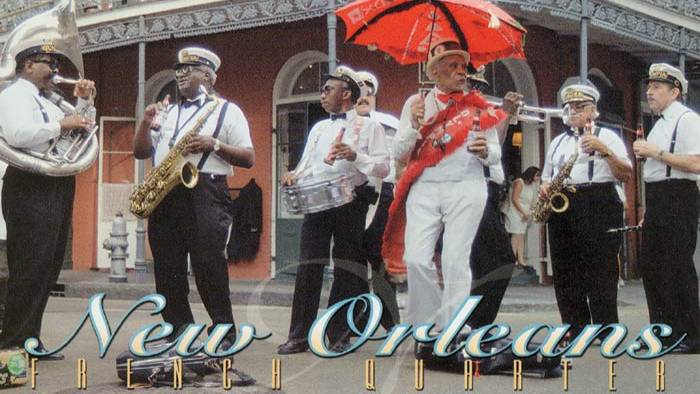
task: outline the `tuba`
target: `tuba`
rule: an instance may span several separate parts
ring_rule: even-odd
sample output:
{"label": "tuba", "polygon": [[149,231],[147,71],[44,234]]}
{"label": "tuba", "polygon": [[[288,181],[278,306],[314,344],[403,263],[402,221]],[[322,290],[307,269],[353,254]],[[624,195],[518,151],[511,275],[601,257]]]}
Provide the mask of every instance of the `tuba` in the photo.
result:
{"label": "tuba", "polygon": [[[60,0],[54,8],[25,20],[11,32],[0,54],[0,82],[7,82],[15,79],[16,55],[25,49],[41,45],[52,45],[56,53],[61,55],[71,62],[81,76],[85,72],[79,45],[79,37],[76,19],[76,6],[74,0]],[[99,147],[96,135],[98,128],[95,124],[90,130],[74,130],[63,134],[52,143],[49,149],[44,152],[13,148],[4,139],[0,137],[0,160],[28,172],[57,177],[74,175],[84,171],[92,165],[97,156]],[[50,92],[47,98],[60,108],[67,115],[80,114],[94,119],[94,108],[92,104],[79,113],[56,92]],[[53,83],[76,83],[76,81],[55,75]]]}

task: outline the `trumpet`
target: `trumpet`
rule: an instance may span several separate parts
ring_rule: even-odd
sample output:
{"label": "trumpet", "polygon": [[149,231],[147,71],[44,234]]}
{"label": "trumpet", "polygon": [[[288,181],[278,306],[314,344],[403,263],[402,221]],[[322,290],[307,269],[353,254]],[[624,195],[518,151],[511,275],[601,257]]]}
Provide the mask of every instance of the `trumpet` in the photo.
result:
{"label": "trumpet", "polygon": [[[534,123],[541,124],[546,122],[548,118],[555,117],[562,117],[562,109],[544,108],[526,105],[521,100],[518,104],[518,108],[515,115],[511,120],[511,124],[515,124],[520,121],[527,123]],[[503,105],[503,99],[489,99],[488,102],[493,105],[499,107]]]}
{"label": "trumpet", "polygon": [[[78,79],[76,79],[64,77],[58,74],[55,74],[51,79],[52,83],[56,85],[58,84],[62,84],[75,85],[81,81],[82,77]],[[93,87],[93,88],[90,95],[90,100],[92,101],[96,95],[96,88]]]}

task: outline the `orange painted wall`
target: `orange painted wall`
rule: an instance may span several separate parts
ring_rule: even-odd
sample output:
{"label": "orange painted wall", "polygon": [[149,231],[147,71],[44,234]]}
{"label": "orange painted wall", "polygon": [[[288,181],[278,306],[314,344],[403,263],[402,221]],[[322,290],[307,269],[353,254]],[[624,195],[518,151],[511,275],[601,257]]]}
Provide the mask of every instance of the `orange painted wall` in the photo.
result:
{"label": "orange painted wall", "polygon": [[[241,107],[249,122],[256,152],[256,165],[250,170],[236,169],[236,175],[229,180],[232,187],[242,187],[253,176],[263,191],[263,229],[259,254],[253,261],[231,265],[230,273],[235,278],[257,279],[270,277],[271,243],[272,154],[272,92],[275,79],[282,66],[290,57],[307,50],[316,50],[327,53],[327,36],[325,17],[311,20],[232,32],[148,43],[146,47],[146,79],[164,69],[171,68],[178,49],[191,45],[200,45],[210,48],[220,55],[223,63],[218,75],[217,90]],[[111,116],[133,116],[137,93],[137,45],[85,55],[86,77],[96,80],[99,94],[97,103],[99,114]],[[556,92],[567,76],[578,74],[578,42],[572,37],[559,37],[551,30],[529,26],[530,32],[526,46],[526,54],[536,80],[541,103],[549,107],[556,103]],[[416,66],[400,66],[392,59],[379,52],[370,52],[364,47],[343,44],[344,30],[341,22],[337,34],[337,57],[340,63],[359,69],[372,70],[380,80],[379,109],[398,115],[406,98],[418,89]],[[95,234],[96,208],[96,172],[94,168],[78,177],[76,208],[74,241],[74,267],[80,271],[94,266],[96,238]],[[641,65],[628,55],[620,54],[611,55],[608,48],[593,46],[590,53],[591,67],[599,67],[625,93],[626,119],[635,119],[636,89],[632,88],[635,75],[629,70],[641,70]]]}

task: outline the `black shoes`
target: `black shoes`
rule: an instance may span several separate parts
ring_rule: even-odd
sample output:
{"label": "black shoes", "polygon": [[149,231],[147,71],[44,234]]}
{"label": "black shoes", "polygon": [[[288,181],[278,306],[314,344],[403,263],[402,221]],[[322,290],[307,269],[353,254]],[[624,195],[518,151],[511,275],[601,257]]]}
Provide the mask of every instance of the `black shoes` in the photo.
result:
{"label": "black shoes", "polygon": [[337,342],[332,346],[330,350],[335,353],[342,353],[346,351],[350,346],[350,342],[348,339],[344,339]]}
{"label": "black shoes", "polygon": [[280,345],[279,345],[277,353],[281,355],[294,354],[299,353],[303,353],[309,349],[308,342],[305,340],[290,340]]}
{"label": "black shoes", "polygon": [[[59,361],[65,359],[65,356],[61,353],[52,353],[54,354],[44,356],[40,356],[36,357],[38,360],[43,361]],[[47,352],[46,348],[45,348],[42,343],[36,350],[40,352]]]}

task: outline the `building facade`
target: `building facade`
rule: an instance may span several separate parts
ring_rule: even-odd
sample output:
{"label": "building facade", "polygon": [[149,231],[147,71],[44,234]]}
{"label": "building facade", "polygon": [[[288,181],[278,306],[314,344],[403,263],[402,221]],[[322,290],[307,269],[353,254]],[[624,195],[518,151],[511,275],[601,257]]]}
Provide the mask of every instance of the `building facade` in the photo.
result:
{"label": "building facade", "polygon": [[[238,169],[228,181],[232,189],[240,188],[253,178],[263,191],[263,225],[259,252],[253,260],[231,263],[230,273],[235,278],[260,279],[286,274],[297,260],[300,218],[288,215],[280,203],[277,184],[281,173],[296,166],[310,126],[325,115],[319,104],[322,75],[328,71],[329,53],[334,53],[338,63],[369,70],[379,77],[381,88],[378,103],[380,110],[398,115],[406,98],[424,86],[418,66],[401,66],[383,53],[344,43],[344,25],[327,14],[347,1],[306,0],[294,1],[200,1],[193,7],[191,2],[177,1],[98,1],[96,6],[86,3],[79,20],[86,76],[96,81],[98,93],[96,103],[101,125],[101,153],[98,163],[78,177],[72,246],[72,270],[108,268],[107,252],[101,249],[102,240],[109,235],[110,222],[117,211],[128,212],[127,197],[138,177],[137,164],[130,151],[139,110],[138,97],[141,88],[146,105],[174,91],[173,65],[176,52],[184,46],[201,45],[218,53],[223,61],[216,88],[219,93],[241,107],[249,122],[256,153],[256,164],[251,170]],[[528,31],[525,48],[526,60],[506,59],[489,66],[487,75],[491,84],[491,95],[501,98],[508,89],[521,92],[530,107],[557,108],[558,88],[569,78],[580,74],[582,56],[587,57],[586,74],[603,92],[602,117],[611,124],[634,128],[641,118],[649,130],[651,123],[641,81],[652,61],[683,62],[692,82],[688,101],[696,110],[700,101],[700,7],[687,7],[687,2],[647,1],[586,1],[508,0],[496,2],[521,21]],[[541,166],[549,141],[561,131],[559,120],[543,123],[521,123],[511,127],[505,152],[507,172],[513,176],[530,165]],[[528,261],[541,271],[546,269],[547,249],[543,230],[537,226],[528,233]],[[625,185],[628,224],[637,223],[643,203],[640,192],[634,182]],[[634,233],[627,236],[624,258],[629,275],[635,277],[638,242]],[[581,21],[587,24],[587,52],[581,52]],[[130,246],[136,244],[136,219],[129,217]],[[634,135],[619,128],[630,153]],[[130,265],[136,255],[130,247]],[[142,86],[139,81],[139,71],[143,72]]]}

